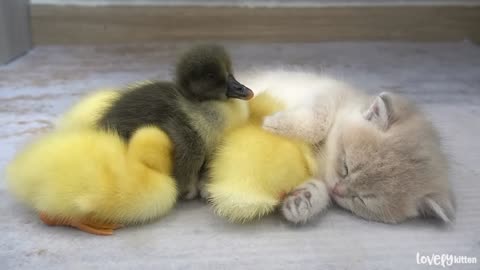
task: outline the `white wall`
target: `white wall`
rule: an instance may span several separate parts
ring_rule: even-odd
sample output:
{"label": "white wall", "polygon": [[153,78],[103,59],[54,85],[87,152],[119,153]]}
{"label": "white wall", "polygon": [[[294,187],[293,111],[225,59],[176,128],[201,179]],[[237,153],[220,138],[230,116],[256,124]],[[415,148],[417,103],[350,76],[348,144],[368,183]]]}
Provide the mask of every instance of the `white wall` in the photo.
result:
{"label": "white wall", "polygon": [[348,5],[346,6],[391,5],[480,5],[480,0],[31,0],[31,4],[47,4],[76,5],[194,5],[217,6],[343,6]]}

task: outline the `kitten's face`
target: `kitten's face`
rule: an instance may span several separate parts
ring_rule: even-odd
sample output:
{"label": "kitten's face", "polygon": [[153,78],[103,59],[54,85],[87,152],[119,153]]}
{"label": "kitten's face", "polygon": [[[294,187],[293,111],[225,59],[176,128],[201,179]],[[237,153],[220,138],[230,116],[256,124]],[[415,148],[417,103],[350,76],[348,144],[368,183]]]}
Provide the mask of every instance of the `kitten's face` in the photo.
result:
{"label": "kitten's face", "polygon": [[346,114],[338,119],[327,142],[327,148],[329,158],[326,173],[326,180],[330,188],[333,200],[339,205],[366,219],[392,223],[400,222],[406,219],[424,214],[434,215],[445,221],[450,221],[454,214],[454,208],[448,185],[446,163],[440,148],[439,142],[434,130],[410,102],[400,97],[385,93],[378,97],[371,106],[362,111]]}

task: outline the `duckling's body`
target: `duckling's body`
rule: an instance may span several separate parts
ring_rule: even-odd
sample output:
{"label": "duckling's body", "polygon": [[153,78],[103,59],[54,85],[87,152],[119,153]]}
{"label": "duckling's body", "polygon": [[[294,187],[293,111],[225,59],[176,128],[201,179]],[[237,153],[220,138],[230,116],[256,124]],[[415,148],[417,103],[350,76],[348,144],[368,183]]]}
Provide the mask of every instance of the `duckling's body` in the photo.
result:
{"label": "duckling's body", "polygon": [[187,191],[188,185],[196,183],[202,166],[218,144],[222,135],[226,130],[248,120],[248,106],[246,102],[235,100],[212,100],[200,102],[193,102],[183,97],[175,84],[166,82],[152,82],[137,88],[128,90],[117,99],[99,120],[98,125],[105,130],[115,130],[124,140],[129,141],[133,133],[140,128],[146,126],[154,126],[164,131],[170,138],[174,146],[174,176],[183,192]]}
{"label": "duckling's body", "polygon": [[207,190],[216,213],[234,222],[244,222],[264,216],[274,211],[284,195],[305,181],[309,179],[316,169],[313,152],[305,142],[294,140],[273,134],[262,129],[261,125],[264,117],[284,108],[283,104],[266,93],[262,93],[249,102],[251,115],[249,123],[233,130],[225,137],[221,146],[210,164],[210,179]]}
{"label": "duckling's body", "polygon": [[39,212],[43,221],[51,225],[71,225],[95,234],[111,234],[116,225],[122,225],[144,222],[166,214],[173,206],[177,197],[176,182],[171,176],[172,169],[171,158],[172,146],[167,135],[156,128],[147,127],[139,130],[134,134],[128,147],[118,135],[89,129],[70,131],[58,131],[47,135],[28,147],[15,158],[6,170],[10,190],[23,201]]}
{"label": "duckling's body", "polygon": [[164,131],[170,138],[174,146],[174,176],[182,193],[187,193],[186,198],[194,198],[197,193],[197,185],[203,164],[208,160],[226,129],[240,124],[246,121],[248,116],[248,111],[246,102],[230,100],[226,98],[231,97],[246,99],[250,98],[253,94],[249,89],[239,83],[233,78],[230,59],[223,47],[211,46],[199,46],[186,53],[180,60],[177,66],[177,73],[175,82],[152,82],[124,92],[105,112],[98,122],[98,126],[102,129],[116,132],[121,137],[128,141],[136,130],[145,126],[155,126]]}

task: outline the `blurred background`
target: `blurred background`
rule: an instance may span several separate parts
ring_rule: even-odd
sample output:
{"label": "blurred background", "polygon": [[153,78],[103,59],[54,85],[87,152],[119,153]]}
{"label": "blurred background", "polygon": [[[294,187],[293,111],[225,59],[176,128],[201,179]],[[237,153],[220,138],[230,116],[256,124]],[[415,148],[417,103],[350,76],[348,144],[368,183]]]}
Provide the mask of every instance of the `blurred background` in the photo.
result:
{"label": "blurred background", "polygon": [[73,0],[31,0],[0,0],[0,62],[4,63],[24,52],[33,45],[142,43],[163,41],[214,40],[281,42],[356,41],[458,41],[465,40],[480,41],[480,0],[339,0],[335,1],[323,0],[310,1],[296,0],[210,0]]}

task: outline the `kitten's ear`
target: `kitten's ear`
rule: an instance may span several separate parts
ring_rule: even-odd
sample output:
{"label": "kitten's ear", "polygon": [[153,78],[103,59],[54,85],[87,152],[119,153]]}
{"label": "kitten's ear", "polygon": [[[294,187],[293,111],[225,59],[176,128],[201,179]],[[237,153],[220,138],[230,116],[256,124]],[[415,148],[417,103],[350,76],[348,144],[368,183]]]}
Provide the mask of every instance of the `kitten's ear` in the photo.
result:
{"label": "kitten's ear", "polygon": [[443,196],[436,194],[427,195],[421,199],[418,205],[418,212],[422,214],[427,216],[431,216],[442,220],[443,222],[448,223],[452,222],[455,218],[455,205],[452,196]]}
{"label": "kitten's ear", "polygon": [[387,130],[390,124],[392,109],[391,100],[387,92],[383,92],[377,96],[366,112],[363,113],[363,117],[368,121],[372,122],[375,125],[382,130]]}

